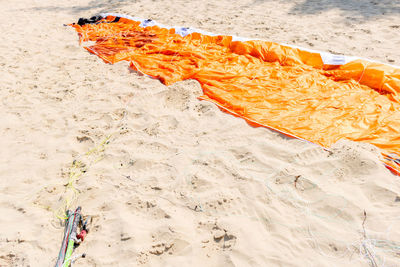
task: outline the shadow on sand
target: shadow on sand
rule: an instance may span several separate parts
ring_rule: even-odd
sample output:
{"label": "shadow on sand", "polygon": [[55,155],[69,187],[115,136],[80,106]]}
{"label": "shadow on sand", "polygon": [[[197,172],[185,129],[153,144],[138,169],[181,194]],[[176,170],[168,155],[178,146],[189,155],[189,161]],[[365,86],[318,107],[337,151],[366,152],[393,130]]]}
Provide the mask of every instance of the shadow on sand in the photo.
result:
{"label": "shadow on sand", "polygon": [[[289,13],[299,15],[315,14],[335,9],[340,10],[343,14],[343,19],[354,19],[364,21],[372,19],[376,19],[387,16],[387,15],[400,14],[400,1],[396,0],[304,0],[295,4],[294,4]],[[273,2],[273,0],[255,0],[254,4],[269,2]]]}
{"label": "shadow on sand", "polygon": [[88,4],[84,5],[79,5],[71,7],[56,6],[56,5],[23,9],[26,11],[40,11],[59,12],[61,11],[69,13],[76,14],[83,12],[91,12],[90,15],[95,15],[96,13],[107,12],[111,12],[117,8],[121,7],[125,4],[135,2],[131,0],[91,0]]}

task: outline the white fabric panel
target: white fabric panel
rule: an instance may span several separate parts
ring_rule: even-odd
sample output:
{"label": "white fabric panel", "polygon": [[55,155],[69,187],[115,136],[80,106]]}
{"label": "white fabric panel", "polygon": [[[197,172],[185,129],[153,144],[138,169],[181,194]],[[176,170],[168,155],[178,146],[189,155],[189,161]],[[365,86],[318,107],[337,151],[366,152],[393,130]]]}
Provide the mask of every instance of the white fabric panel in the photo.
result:
{"label": "white fabric panel", "polygon": [[[160,27],[169,29],[174,28],[176,33],[184,37],[185,36],[194,32],[200,33],[206,35],[213,36],[224,35],[228,34],[218,34],[209,32],[194,28],[177,26],[169,26],[158,23],[153,20],[149,20],[122,14],[114,13],[102,13],[99,15],[103,17],[112,16],[121,17],[136,21],[140,21],[141,22],[140,26],[144,27],[156,25]],[[329,65],[342,65],[355,60],[360,59],[372,62],[375,62],[391,66],[396,68],[400,68],[400,66],[392,65],[368,59],[358,57],[341,55],[337,55],[326,52],[291,45],[280,43],[282,45],[306,51],[320,54],[322,59],[323,63]],[[262,40],[260,39],[254,39],[243,37],[233,36],[232,34],[233,41],[239,41]]]}

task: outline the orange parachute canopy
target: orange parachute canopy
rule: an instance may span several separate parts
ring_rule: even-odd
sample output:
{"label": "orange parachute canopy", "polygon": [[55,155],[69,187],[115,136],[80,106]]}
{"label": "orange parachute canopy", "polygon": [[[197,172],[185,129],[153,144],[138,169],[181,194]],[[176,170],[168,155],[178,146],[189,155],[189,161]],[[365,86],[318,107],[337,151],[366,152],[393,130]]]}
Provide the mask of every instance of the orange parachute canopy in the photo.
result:
{"label": "orange parachute canopy", "polygon": [[211,101],[224,110],[246,120],[253,125],[271,128],[292,137],[302,138],[327,148],[342,138],[373,144],[382,150],[384,163],[394,172],[400,174],[400,69],[386,65],[359,59],[342,65],[328,65],[324,63],[320,54],[265,41],[256,40],[246,41],[234,41],[231,36],[214,36],[193,32],[183,37],[173,29],[156,26],[143,27],[139,21],[113,16],[108,16],[93,23],[70,24],[79,34],[81,41],[94,41],[95,43],[84,48],[98,56],[108,63],[115,63],[123,60],[129,61],[131,68],[158,79],[166,85],[188,79],[195,79],[202,85],[204,95],[199,99]]}

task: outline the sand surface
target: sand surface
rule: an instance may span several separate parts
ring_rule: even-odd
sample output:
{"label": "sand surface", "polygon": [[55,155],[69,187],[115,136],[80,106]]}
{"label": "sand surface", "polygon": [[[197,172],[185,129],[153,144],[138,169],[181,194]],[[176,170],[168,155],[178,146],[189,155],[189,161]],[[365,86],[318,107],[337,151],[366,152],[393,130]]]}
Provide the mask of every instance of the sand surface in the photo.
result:
{"label": "sand surface", "polygon": [[242,120],[221,112],[215,105],[197,100],[202,90],[196,81],[185,81],[166,87],[158,81],[129,71],[127,62],[109,66],[79,46],[78,38],[73,29],[62,25],[103,12],[117,12],[155,20],[168,25],[192,26],[210,31],[282,42],[315,49],[364,57],[400,66],[400,5],[399,1],[313,0],[277,1],[105,1],[0,0],[2,14],[0,52],[1,77],[0,162],[0,266],[54,266],[64,230],[55,214],[71,190],[66,187],[73,170],[79,173],[75,186],[80,193],[73,205],[81,205],[84,213],[93,217],[90,234],[77,252],[87,252],[87,258],[78,260],[74,266],[400,266],[400,180],[380,164],[378,151],[373,146],[342,141],[335,145],[331,152],[298,140],[284,138],[275,132],[261,128],[252,128]]}

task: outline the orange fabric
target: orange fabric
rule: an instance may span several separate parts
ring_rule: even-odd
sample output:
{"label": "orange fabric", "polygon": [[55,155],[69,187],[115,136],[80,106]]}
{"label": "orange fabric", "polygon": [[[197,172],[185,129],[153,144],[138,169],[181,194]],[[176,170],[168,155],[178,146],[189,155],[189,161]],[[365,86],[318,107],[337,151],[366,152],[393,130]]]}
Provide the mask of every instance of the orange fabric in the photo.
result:
{"label": "orange fabric", "polygon": [[130,67],[158,79],[166,85],[187,79],[195,79],[202,85],[204,95],[200,98],[214,103],[224,110],[245,119],[255,125],[269,127],[291,136],[305,139],[327,148],[341,138],[370,143],[382,149],[385,163],[395,172],[400,173],[400,165],[393,160],[399,159],[400,151],[400,70],[386,65],[359,60],[340,66],[332,66],[324,65],[320,55],[266,41],[233,41],[231,36],[209,36],[198,33],[193,33],[184,37],[176,34],[174,29],[167,29],[154,26],[144,28],[139,26],[140,22],[122,18],[117,22],[112,22],[116,17],[109,16],[100,24],[72,25],[79,34],[81,41],[96,41],[93,45],[84,48],[98,56],[108,63],[113,63],[125,60],[131,62]]}

